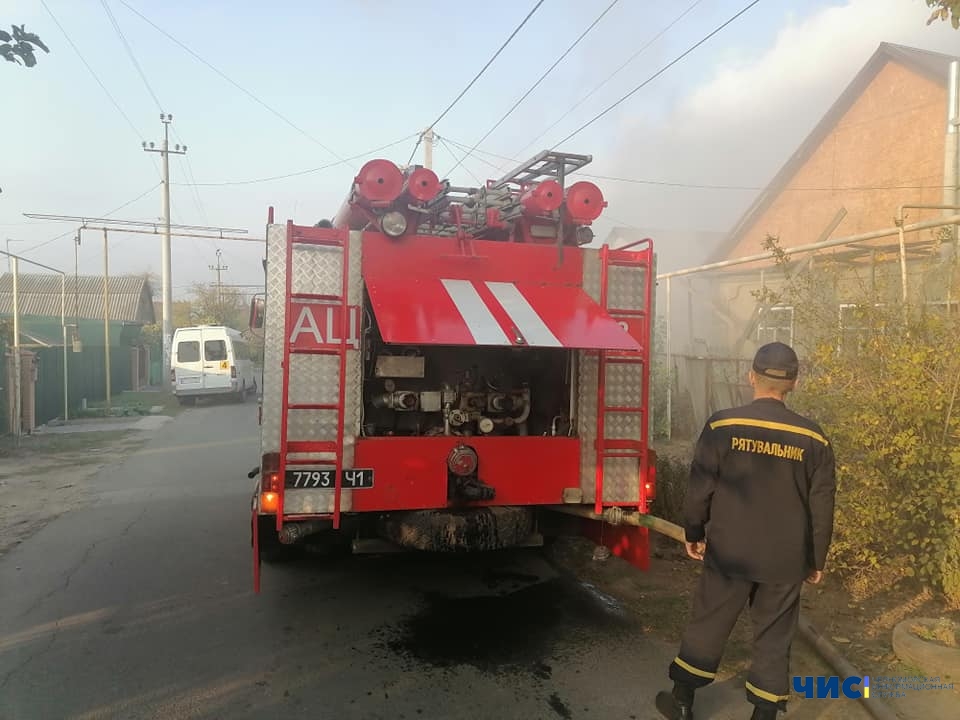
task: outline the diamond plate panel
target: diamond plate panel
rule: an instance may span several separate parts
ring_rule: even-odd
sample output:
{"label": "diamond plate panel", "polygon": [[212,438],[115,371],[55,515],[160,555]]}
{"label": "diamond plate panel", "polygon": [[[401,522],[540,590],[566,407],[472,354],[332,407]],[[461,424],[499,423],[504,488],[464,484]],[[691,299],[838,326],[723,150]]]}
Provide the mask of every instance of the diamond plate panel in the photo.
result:
{"label": "diamond plate panel", "polygon": [[601,274],[600,251],[595,250],[585,249],[583,252],[583,268],[582,289],[596,302],[600,303]]}
{"label": "diamond plate panel", "polygon": [[281,411],[283,340],[285,316],[285,278],[284,249],[286,234],[286,226],[274,224],[267,227],[267,261],[268,265],[265,306],[265,338],[261,438],[262,453],[278,452],[280,448],[280,421]]}
{"label": "diamond plate panel", "polygon": [[635,440],[637,441],[641,440],[642,415],[638,413],[607,412],[606,415],[604,431],[607,439]]}
{"label": "diamond plate panel", "polygon": [[604,479],[603,498],[604,502],[638,502],[640,489],[639,484],[639,460],[635,458],[609,458],[604,459]]}
{"label": "diamond plate panel", "polygon": [[[280,450],[280,429],[285,301],[285,259],[286,225],[270,225],[267,230],[268,281],[266,291],[266,306],[263,405],[261,436],[262,453]],[[296,246],[293,259],[293,290],[297,292],[337,295],[341,292],[342,251],[335,248]],[[292,355],[291,360],[291,402],[337,403],[338,358],[329,356]],[[349,349],[346,355],[344,413],[345,432],[343,454],[344,467],[353,466],[356,437],[359,433],[362,396],[362,353]],[[288,432],[290,440],[330,440],[336,437],[336,411],[290,411]],[[361,255],[362,233],[352,232],[350,238],[348,304],[358,305],[362,299]],[[288,512],[330,512],[333,506],[332,491],[296,491],[307,494],[300,510],[288,505]],[[342,492],[342,510],[349,510],[351,490]],[[332,424],[324,415],[334,417]],[[323,506],[327,509],[310,509]]]}
{"label": "diamond plate panel", "polygon": [[607,307],[616,309],[639,310],[645,309],[645,269],[641,267],[617,266],[610,266],[608,270]]}
{"label": "diamond plate panel", "polygon": [[299,410],[291,409],[288,413],[287,435],[289,441],[331,441],[336,439],[337,425],[337,412],[333,410]]}
{"label": "diamond plate panel", "polygon": [[581,441],[581,454],[580,469],[581,485],[584,501],[593,502],[595,498],[596,440],[598,372],[598,358],[589,354],[585,351],[578,351],[578,357],[578,435]]}
{"label": "diamond plate panel", "polygon": [[[301,514],[330,513],[334,512],[335,496],[334,490],[287,490],[284,495],[284,514]],[[353,491],[344,489],[341,493],[341,512],[348,512],[352,511],[352,495]]]}
{"label": "diamond plate panel", "polygon": [[[362,362],[363,340],[361,340],[361,351],[349,350],[346,356],[345,391],[344,399],[345,405],[344,421],[345,429],[343,456],[344,467],[353,467],[356,438],[361,435],[363,369]],[[347,299],[349,305],[361,305],[363,296],[363,279],[361,274],[362,244],[362,232],[353,230],[350,234],[348,263],[349,273],[349,281]]]}
{"label": "diamond plate panel", "polygon": [[293,354],[290,358],[290,386],[289,395],[291,404],[306,403],[336,404],[339,399],[339,368],[340,362],[338,356]]}
{"label": "diamond plate panel", "polygon": [[640,405],[642,399],[643,365],[639,363],[607,363],[605,373],[605,403],[609,406],[629,406],[634,407]]}
{"label": "diamond plate panel", "polygon": [[293,271],[292,292],[312,293],[339,296],[342,290],[342,248],[334,247],[298,244],[294,246],[292,263]]}
{"label": "diamond plate panel", "polygon": [[[599,358],[581,350],[579,354],[578,391],[578,433],[581,440],[581,486],[584,502],[593,502],[595,498],[597,398]],[[644,367],[640,364],[608,363],[605,372],[605,403],[612,406],[633,406],[641,404]],[[639,500],[639,461],[635,458],[605,458],[604,463],[604,482],[603,501],[610,503],[635,502]],[[644,270],[640,268],[610,266],[608,272],[607,305],[612,308],[629,309],[643,309],[645,297]],[[608,413],[605,417],[605,433],[607,439],[640,440],[642,416],[635,413]],[[600,301],[601,259],[599,250],[585,250],[583,257],[583,290],[596,301]]]}

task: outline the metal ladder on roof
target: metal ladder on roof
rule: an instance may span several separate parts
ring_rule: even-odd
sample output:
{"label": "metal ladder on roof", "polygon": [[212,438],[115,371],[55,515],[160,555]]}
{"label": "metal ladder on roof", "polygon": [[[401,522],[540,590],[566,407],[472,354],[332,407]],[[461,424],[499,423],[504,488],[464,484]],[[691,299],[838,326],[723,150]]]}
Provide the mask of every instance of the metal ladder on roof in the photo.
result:
{"label": "metal ladder on roof", "polygon": [[496,181],[490,184],[491,189],[508,186],[522,186],[547,179],[555,179],[563,188],[566,176],[592,162],[592,155],[581,155],[545,150],[512,170]]}
{"label": "metal ladder on roof", "polygon": [[[634,329],[633,335],[641,345],[640,352],[600,350],[598,364],[598,392],[597,407],[595,513],[602,513],[604,502],[605,461],[609,459],[636,459],[639,496],[637,502],[606,504],[636,506],[640,512],[647,512],[648,506],[646,481],[650,457],[648,449],[649,433],[651,334],[654,277],[652,241],[642,240],[614,250],[605,245],[601,250],[601,273],[600,304],[613,319],[626,323]],[[644,269],[643,308],[618,308],[608,306],[609,269],[614,267],[635,268]],[[640,371],[641,379],[638,398],[626,404],[607,405],[607,370],[611,364],[624,364],[637,367]],[[640,423],[639,437],[626,439],[622,438],[611,439],[606,437],[607,415],[639,415]],[[639,245],[640,249],[630,250]]]}
{"label": "metal ladder on roof", "polygon": [[[287,465],[332,465],[334,469],[334,502],[332,518],[334,529],[340,529],[344,444],[346,360],[348,348],[349,309],[348,304],[349,272],[349,233],[339,230],[297,226],[288,220],[285,247],[285,324],[282,369],[280,456],[279,468],[281,487],[285,486]],[[339,362],[338,399],[336,403],[290,403],[291,357],[297,354],[336,356]],[[341,291],[339,295],[293,292],[293,253],[297,244],[302,245],[339,248],[342,255]],[[294,327],[293,304],[296,300],[339,305],[341,334],[338,346],[332,348],[296,349],[290,339]],[[302,440],[292,441],[288,440],[289,416],[291,411],[337,411],[336,440]],[[280,492],[277,516],[277,530],[282,529],[284,514],[284,492]],[[291,458],[292,453],[300,457]]]}

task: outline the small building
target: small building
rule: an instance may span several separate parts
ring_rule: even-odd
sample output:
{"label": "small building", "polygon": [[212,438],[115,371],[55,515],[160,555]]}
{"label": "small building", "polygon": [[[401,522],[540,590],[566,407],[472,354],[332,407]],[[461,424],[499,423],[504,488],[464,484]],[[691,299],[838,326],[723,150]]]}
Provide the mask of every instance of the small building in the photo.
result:
{"label": "small building", "polygon": [[[106,357],[104,299],[104,280],[102,276],[68,276],[64,279],[59,275],[19,273],[17,282],[23,372],[24,426],[27,430],[63,415],[64,354],[67,358],[69,407],[77,408],[82,400],[99,401],[106,397]],[[141,340],[142,328],[155,322],[150,282],[143,276],[117,276],[109,278],[106,322],[109,338],[111,393],[139,389],[146,384],[150,365],[149,349]],[[9,426],[12,409],[12,352],[13,276],[8,273],[0,276],[0,318],[4,331],[0,343],[7,370],[0,374],[0,405],[5,409],[0,424]]]}
{"label": "small building", "polygon": [[[793,306],[771,303],[765,289],[776,291],[783,282],[785,265],[771,259],[743,261],[770,253],[765,241],[774,237],[779,248],[792,250],[812,245],[831,245],[816,253],[790,254],[786,267],[795,269],[828,256],[833,265],[843,268],[836,290],[826,301],[834,304],[838,343],[855,322],[857,295],[862,288],[892,293],[889,302],[902,302],[905,287],[908,300],[957,311],[957,297],[951,294],[948,258],[955,252],[956,225],[933,227],[904,233],[902,252],[896,228],[960,213],[957,109],[949,110],[948,98],[957,98],[955,57],[883,42],[814,128],[704,263],[724,265],[713,269],[686,267],[686,272],[661,279],[661,285],[671,284],[671,298],[699,297],[695,312],[670,312],[670,352],[673,358],[675,407],[686,407],[693,431],[711,411],[743,400],[747,361],[759,345],[774,340],[798,343]],[[929,207],[951,204],[955,209]]]}

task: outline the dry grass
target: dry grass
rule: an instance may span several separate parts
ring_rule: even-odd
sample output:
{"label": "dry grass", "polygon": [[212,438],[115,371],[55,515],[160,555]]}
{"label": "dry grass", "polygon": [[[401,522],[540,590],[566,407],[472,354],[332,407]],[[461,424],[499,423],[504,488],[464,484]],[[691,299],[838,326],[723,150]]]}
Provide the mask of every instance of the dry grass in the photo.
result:
{"label": "dry grass", "polygon": [[910,627],[911,632],[918,637],[928,641],[937,643],[945,647],[954,648],[958,647],[957,632],[957,625],[952,621],[946,618],[941,618],[931,624],[923,624],[919,623],[915,624]]}

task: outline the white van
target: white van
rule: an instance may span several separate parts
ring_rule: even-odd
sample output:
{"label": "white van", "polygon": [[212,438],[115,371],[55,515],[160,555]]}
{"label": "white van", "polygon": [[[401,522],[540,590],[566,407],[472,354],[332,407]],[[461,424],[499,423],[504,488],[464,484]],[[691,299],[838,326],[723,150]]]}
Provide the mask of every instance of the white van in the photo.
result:
{"label": "white van", "polygon": [[249,347],[244,341],[239,331],[224,326],[196,326],[176,329],[173,338],[171,365],[171,382],[175,396],[182,405],[194,405],[198,397],[211,396],[231,396],[241,401],[257,391],[255,371]]}

